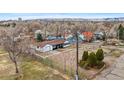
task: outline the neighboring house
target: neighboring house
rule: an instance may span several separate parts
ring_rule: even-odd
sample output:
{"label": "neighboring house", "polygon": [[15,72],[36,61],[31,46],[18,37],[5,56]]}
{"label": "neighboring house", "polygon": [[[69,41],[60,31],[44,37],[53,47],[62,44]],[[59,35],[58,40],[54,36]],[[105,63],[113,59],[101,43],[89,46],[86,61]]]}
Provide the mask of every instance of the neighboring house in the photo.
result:
{"label": "neighboring house", "polygon": [[64,40],[64,37],[63,36],[59,37],[53,36],[49,36],[45,39],[50,40]]}
{"label": "neighboring house", "polygon": [[64,33],[63,35],[65,40],[66,39],[69,37],[70,37],[71,33]]}
{"label": "neighboring house", "polygon": [[71,35],[66,36],[65,40],[66,39],[68,39],[73,37],[73,35],[69,34]]}
{"label": "neighboring house", "polygon": [[[76,42],[76,36],[72,35],[69,35],[66,40],[71,44],[77,43]],[[84,42],[85,40],[84,35],[81,35],[79,32],[78,34],[78,38],[79,42]]]}
{"label": "neighboring house", "polygon": [[94,40],[104,40],[105,36],[106,35],[102,32],[95,32],[94,35]]}
{"label": "neighboring house", "polygon": [[49,36],[48,35],[47,40],[55,40],[57,38],[54,36]]}
{"label": "neighboring house", "polygon": [[69,31],[68,33],[68,31],[60,34],[65,38],[63,39],[67,39],[69,35],[73,34]]}
{"label": "neighboring house", "polygon": [[84,35],[80,34],[79,33],[79,38],[83,41],[87,40],[86,39]]}
{"label": "neighboring house", "polygon": [[81,34],[85,37],[86,41],[88,41],[88,42],[92,40],[93,36],[93,33],[89,31],[86,31]]}

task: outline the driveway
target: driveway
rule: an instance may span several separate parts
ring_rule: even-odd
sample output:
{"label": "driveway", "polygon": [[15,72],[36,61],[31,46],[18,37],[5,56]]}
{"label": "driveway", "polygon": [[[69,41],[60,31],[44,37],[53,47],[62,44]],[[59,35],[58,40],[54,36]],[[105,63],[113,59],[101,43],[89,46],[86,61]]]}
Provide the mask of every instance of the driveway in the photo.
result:
{"label": "driveway", "polygon": [[[95,79],[97,79],[97,80],[124,80],[124,54],[121,55],[120,57],[114,60],[112,60],[116,62],[112,66],[102,72],[101,72],[101,74],[99,75]],[[124,51],[124,49],[122,48],[121,49],[119,48],[118,49],[122,50],[122,51]],[[117,48],[116,49],[117,49]]]}

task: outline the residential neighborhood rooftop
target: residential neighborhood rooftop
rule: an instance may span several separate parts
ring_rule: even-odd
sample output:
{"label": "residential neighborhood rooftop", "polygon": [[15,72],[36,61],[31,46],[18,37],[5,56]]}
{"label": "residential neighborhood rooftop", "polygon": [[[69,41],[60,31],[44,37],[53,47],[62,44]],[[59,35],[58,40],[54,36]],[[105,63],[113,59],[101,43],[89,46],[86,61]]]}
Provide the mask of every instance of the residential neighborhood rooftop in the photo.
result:
{"label": "residential neighborhood rooftop", "polygon": [[53,40],[47,41],[48,40],[41,42],[40,42],[36,44],[40,47],[43,47],[48,44],[51,45],[53,45],[64,44],[65,40]]}

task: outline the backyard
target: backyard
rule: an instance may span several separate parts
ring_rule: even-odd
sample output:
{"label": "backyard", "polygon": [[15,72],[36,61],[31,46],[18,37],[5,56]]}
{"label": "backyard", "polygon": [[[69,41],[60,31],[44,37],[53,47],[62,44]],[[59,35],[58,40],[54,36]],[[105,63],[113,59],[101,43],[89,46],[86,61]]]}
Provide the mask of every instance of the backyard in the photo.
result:
{"label": "backyard", "polygon": [[32,57],[24,57],[19,60],[22,62],[19,62],[20,71],[20,75],[15,74],[15,69],[14,64],[10,61],[7,53],[1,49],[0,54],[0,79],[3,80],[13,80],[17,79],[22,80],[63,80],[70,79],[70,77],[68,77],[68,76],[61,73],[56,70],[49,67],[36,60],[31,58]]}
{"label": "backyard", "polygon": [[[65,80],[74,79],[76,63],[76,51],[75,47],[69,47],[71,48],[60,49],[45,53],[45,56],[42,52],[38,54],[42,56],[37,58],[35,57],[28,56],[24,56],[20,58],[18,64],[20,68],[20,73],[19,75],[15,74],[15,69],[14,65],[9,58],[7,53],[1,48],[0,49],[0,79],[7,80],[16,80],[14,79],[23,80]],[[104,72],[109,69],[113,66],[113,64],[117,63],[117,60],[123,55],[124,51],[123,47],[115,46],[102,46],[98,43],[92,43],[88,44],[81,44],[79,48],[79,61],[81,58],[84,50],[88,50],[89,52],[94,51],[95,53],[100,46],[103,49],[105,57],[103,61],[105,62],[106,66],[105,70],[101,71],[101,73],[99,73],[99,70],[95,69],[86,70],[79,67],[79,73],[80,79],[95,79],[96,76],[98,80],[99,79],[98,77]],[[45,58],[42,58],[43,57]]]}
{"label": "backyard", "polygon": [[[48,65],[49,64],[51,64],[49,65],[60,70],[61,71],[65,72],[65,73],[74,77],[75,73],[76,61],[76,50],[75,48],[71,48],[71,49],[67,51],[67,50],[60,52],[56,54],[50,55],[52,56],[46,56],[48,57],[44,59],[49,59]],[[123,48],[120,48],[116,46],[115,47],[111,46],[103,46],[98,43],[92,43],[88,44],[82,44],[82,47],[80,44],[79,51],[79,61],[82,57],[82,55],[84,50],[88,50],[89,52],[93,51],[95,52],[98,50],[96,49],[102,48],[104,52],[104,55],[105,57],[103,61],[105,62],[106,66],[103,70],[106,69],[111,68],[112,65],[115,64],[117,59],[124,53]],[[91,77],[93,77],[101,73],[99,72],[102,72],[102,70],[95,69],[87,70],[83,69],[79,67],[79,73],[80,79],[91,79]]]}

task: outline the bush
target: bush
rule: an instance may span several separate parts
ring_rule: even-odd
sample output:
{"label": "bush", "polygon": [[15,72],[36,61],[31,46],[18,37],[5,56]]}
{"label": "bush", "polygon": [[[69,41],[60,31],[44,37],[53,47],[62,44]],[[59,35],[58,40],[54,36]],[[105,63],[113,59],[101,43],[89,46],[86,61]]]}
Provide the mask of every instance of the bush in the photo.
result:
{"label": "bush", "polygon": [[104,54],[102,49],[98,49],[96,53],[96,57],[98,61],[102,61],[104,58]]}
{"label": "bush", "polygon": [[85,61],[80,60],[80,64],[79,62],[80,67],[83,67],[85,65]]}
{"label": "bush", "polygon": [[95,68],[99,69],[104,66],[104,62],[101,61],[104,59],[104,54],[102,49],[98,49],[98,50],[95,55],[94,51],[93,53],[92,51],[88,56],[88,51],[84,51],[82,58],[82,60],[80,60],[79,65],[81,67],[86,69]]}
{"label": "bush", "polygon": [[88,51],[84,51],[82,57],[82,61],[81,59],[79,63],[80,67],[84,68],[87,67],[88,61],[87,63],[88,55]]}
{"label": "bush", "polygon": [[87,69],[88,67],[88,63],[89,65],[88,61],[83,61],[81,60],[79,64],[80,67]]}
{"label": "bush", "polygon": [[97,63],[98,63],[96,68],[99,69],[103,67],[105,63],[100,61],[97,61]]}
{"label": "bush", "polygon": [[97,60],[96,56],[94,52],[91,52],[88,57],[88,62],[90,67],[93,67],[97,65]]}
{"label": "bush", "polygon": [[83,55],[82,56],[82,61],[87,61],[88,57],[88,51],[84,51]]}

